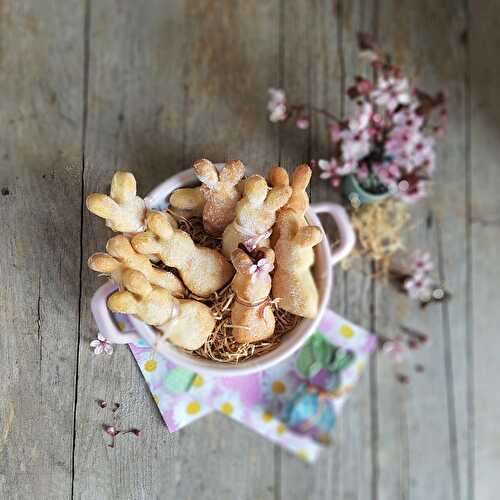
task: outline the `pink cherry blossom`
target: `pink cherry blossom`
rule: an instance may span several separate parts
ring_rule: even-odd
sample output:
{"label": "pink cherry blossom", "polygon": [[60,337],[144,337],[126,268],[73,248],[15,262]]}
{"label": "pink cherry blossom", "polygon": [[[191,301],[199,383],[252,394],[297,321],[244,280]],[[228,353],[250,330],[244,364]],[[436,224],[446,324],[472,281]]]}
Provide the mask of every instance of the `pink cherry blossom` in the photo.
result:
{"label": "pink cherry blossom", "polygon": [[372,146],[370,133],[367,129],[354,132],[350,129],[346,129],[341,133],[342,140],[341,147],[343,160],[348,163],[355,162],[363,158],[368,155]]}
{"label": "pink cherry blossom", "polygon": [[412,299],[421,301],[426,302],[431,299],[432,295],[432,287],[433,283],[431,278],[425,275],[420,276],[414,276],[408,279],[404,282],[404,286],[407,292],[408,296]]}
{"label": "pink cherry blossom", "polygon": [[336,159],[332,158],[330,161],[323,159],[318,160],[317,164],[322,171],[320,175],[320,179],[330,179],[331,187],[338,187],[341,182],[341,177],[346,174],[341,173],[342,171],[342,167]]}
{"label": "pink cherry blossom", "polygon": [[408,80],[405,78],[398,78],[394,76],[384,76],[379,78],[376,89],[369,95],[377,105],[385,107],[390,111],[394,111],[400,104],[404,105],[409,104],[411,99],[409,91]]}
{"label": "pink cherry blossom", "polygon": [[355,113],[353,117],[349,121],[349,127],[352,132],[360,132],[365,130],[369,126],[370,122],[373,112],[373,107],[371,103],[367,101],[363,101],[357,105]]}
{"label": "pink cherry blossom", "polygon": [[338,142],[341,138],[341,133],[342,131],[340,125],[337,123],[332,123],[328,125],[328,130],[330,137],[330,138],[334,143]]}
{"label": "pink cherry blossom", "polygon": [[397,363],[402,363],[406,357],[406,353],[402,343],[398,340],[391,340],[389,341],[385,341],[383,345],[382,350],[391,360]]}
{"label": "pink cherry blossom", "polygon": [[94,348],[94,353],[97,354],[105,353],[109,355],[113,354],[113,347],[111,343],[100,333],[98,333],[97,338],[90,342],[90,347]]}
{"label": "pink cherry blossom", "polygon": [[421,276],[426,274],[433,270],[434,266],[429,252],[415,251],[411,257],[410,263],[411,263],[412,272],[414,276]]}
{"label": "pink cherry blossom", "polygon": [[268,91],[269,95],[269,99],[268,103],[267,108],[269,112],[269,120],[274,123],[281,122],[286,120],[288,116],[288,112],[286,102],[286,97],[285,93],[282,89],[270,88]]}
{"label": "pink cherry blossom", "polygon": [[252,276],[252,281],[253,281],[261,277],[269,276],[268,275],[274,268],[273,264],[266,258],[262,258],[257,261],[257,263],[250,266],[249,272]]}
{"label": "pink cherry blossom", "polygon": [[409,203],[413,203],[422,199],[427,195],[426,187],[427,183],[422,179],[415,176],[404,177],[398,181],[397,186],[398,190],[396,194],[404,201]]}
{"label": "pink cherry blossom", "polygon": [[297,128],[304,130],[308,129],[310,126],[310,120],[308,116],[302,116],[298,117],[295,123],[296,123]]}

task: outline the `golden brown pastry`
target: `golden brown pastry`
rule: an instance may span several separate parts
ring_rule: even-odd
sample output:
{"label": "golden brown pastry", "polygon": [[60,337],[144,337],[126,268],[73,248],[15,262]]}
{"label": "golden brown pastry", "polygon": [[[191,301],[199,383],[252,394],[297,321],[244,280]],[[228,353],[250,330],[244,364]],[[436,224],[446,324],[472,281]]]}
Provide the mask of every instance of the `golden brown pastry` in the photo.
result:
{"label": "golden brown pastry", "polygon": [[132,245],[136,251],[142,254],[152,254],[158,256],[166,265],[177,269],[186,287],[193,293],[201,297],[207,297],[228,283],[234,273],[233,266],[216,250],[195,245],[188,233],[172,227],[164,213],[151,210],[147,217],[148,231],[136,235],[132,240]]}
{"label": "golden brown pastry", "polygon": [[103,194],[95,193],[88,196],[86,200],[86,204],[89,211],[106,220],[106,226],[117,232],[128,232],[132,233],[142,231],[144,226],[146,211],[145,203],[143,199],[136,195],[136,180],[132,173],[117,171],[112,178],[111,188],[109,196]]}
{"label": "golden brown pastry", "polygon": [[273,270],[274,254],[272,248],[259,248],[251,255],[239,248],[232,252],[232,261],[236,271],[231,286],[236,296],[231,308],[231,316],[232,332],[237,342],[242,343],[256,342],[270,337],[274,333],[275,323],[274,315],[270,304],[271,278],[269,273]]}
{"label": "golden brown pastry", "polygon": [[170,208],[174,214],[189,219],[196,216],[202,216],[206,200],[200,186],[192,188],[180,188],[172,192],[169,199]]}
{"label": "golden brown pastry", "polygon": [[202,183],[201,190],[206,200],[203,211],[203,222],[205,230],[211,234],[218,235],[222,234],[227,225],[233,221],[235,216],[235,208],[236,204],[241,197],[241,193],[237,189],[238,184],[244,176],[245,171],[245,167],[241,161],[237,160],[233,160],[227,161],[220,174],[213,163],[206,159],[202,159],[194,162],[194,169],[198,178]]}
{"label": "golden brown pastry", "polygon": [[225,256],[229,257],[239,244],[243,243],[250,249],[254,249],[258,246],[269,246],[269,237],[276,218],[276,213],[288,200],[292,192],[292,188],[288,186],[269,189],[265,179],[257,174],[248,178],[245,183],[243,196],[236,206],[236,216],[234,220],[225,230],[223,234],[223,246],[222,251]]}
{"label": "golden brown pastry", "polygon": [[317,288],[311,270],[314,260],[314,252],[313,247],[323,239],[323,231],[317,226],[301,226],[299,216],[291,209],[286,209],[278,215],[280,227],[280,237],[277,242],[275,248],[276,267],[273,278],[272,293],[273,298],[279,299],[279,307],[289,312],[302,317],[314,318],[318,312],[319,298]]}
{"label": "golden brown pastry", "polygon": [[118,235],[108,240],[106,247],[107,253],[98,252],[92,255],[88,260],[88,264],[91,269],[98,272],[109,275],[112,280],[120,286],[123,286],[123,274],[126,269],[132,269],[141,272],[151,284],[164,288],[171,292],[176,297],[184,297],[185,289],[182,283],[173,273],[163,270],[155,268],[147,257],[136,252],[131,245],[129,240],[123,235]]}
{"label": "golden brown pastry", "polygon": [[[292,175],[292,193],[287,203],[280,210],[291,209],[298,215],[299,224],[303,226],[308,225],[304,216],[309,206],[309,199],[306,190],[311,178],[312,172],[308,165],[303,164],[296,167]],[[268,171],[268,176],[271,186],[276,187],[289,186],[289,179],[287,171],[283,168],[278,166],[274,166]],[[273,232],[271,236],[271,246],[273,249],[279,237],[280,228],[277,222],[273,228]]]}
{"label": "golden brown pastry", "polygon": [[215,324],[215,320],[209,308],[200,302],[192,300],[177,299],[167,290],[160,287],[152,286],[141,272],[134,270],[128,269],[123,272],[123,283],[125,290],[113,293],[108,299],[108,306],[111,311],[135,315],[147,324],[155,326],[174,344],[185,349],[192,350],[201,347],[213,330]]}

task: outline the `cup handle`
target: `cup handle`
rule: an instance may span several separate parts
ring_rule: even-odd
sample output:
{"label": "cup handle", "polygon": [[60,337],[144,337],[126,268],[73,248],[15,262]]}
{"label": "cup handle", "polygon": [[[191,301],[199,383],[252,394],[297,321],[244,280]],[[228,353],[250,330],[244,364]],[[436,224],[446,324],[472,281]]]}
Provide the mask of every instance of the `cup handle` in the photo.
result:
{"label": "cup handle", "polygon": [[356,241],[356,237],[348,215],[345,209],[340,205],[328,202],[323,202],[321,203],[312,204],[310,208],[317,214],[322,213],[327,213],[334,219],[340,236],[340,244],[332,251],[331,256],[332,266],[334,265],[347,256],[353,249]]}
{"label": "cup handle", "polygon": [[112,316],[107,306],[107,297],[118,288],[114,283],[108,282],[97,290],[93,296],[91,302],[91,310],[99,331],[106,339],[115,344],[127,344],[138,340],[141,338],[135,333],[123,333],[118,329]]}

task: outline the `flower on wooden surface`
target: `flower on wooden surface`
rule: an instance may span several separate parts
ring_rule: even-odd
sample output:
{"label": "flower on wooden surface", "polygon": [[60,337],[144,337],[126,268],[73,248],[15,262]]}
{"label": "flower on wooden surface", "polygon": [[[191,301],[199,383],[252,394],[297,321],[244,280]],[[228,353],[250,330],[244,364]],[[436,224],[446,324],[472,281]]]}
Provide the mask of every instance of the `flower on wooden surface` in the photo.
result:
{"label": "flower on wooden surface", "polygon": [[273,88],[268,89],[269,98],[267,108],[269,112],[269,120],[274,123],[281,122],[285,121],[288,116],[286,97],[285,92],[281,89]]}
{"label": "flower on wooden surface", "polygon": [[412,255],[410,259],[410,265],[414,276],[425,275],[433,270],[434,266],[430,253],[419,250],[416,250]]}
{"label": "flower on wooden surface", "polygon": [[98,355],[98,354],[105,353],[109,355],[113,354],[113,347],[111,343],[99,332],[96,339],[92,340],[90,343],[90,347],[94,349],[94,353]]}
{"label": "flower on wooden surface", "polygon": [[416,275],[409,278],[405,281],[404,286],[407,293],[410,298],[424,302],[429,301],[432,297],[433,282],[431,278],[425,275]]}

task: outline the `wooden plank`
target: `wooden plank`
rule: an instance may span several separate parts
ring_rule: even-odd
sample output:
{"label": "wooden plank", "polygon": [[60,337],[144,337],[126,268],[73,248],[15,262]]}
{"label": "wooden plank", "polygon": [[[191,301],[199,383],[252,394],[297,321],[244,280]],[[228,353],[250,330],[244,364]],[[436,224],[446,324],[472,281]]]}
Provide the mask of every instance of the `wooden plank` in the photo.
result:
{"label": "wooden plank", "polygon": [[500,199],[498,195],[498,131],[500,127],[500,103],[498,97],[498,90],[500,83],[500,68],[495,63],[500,45],[500,35],[497,27],[500,20],[500,6],[498,2],[490,2],[483,5],[471,2],[469,15],[470,91],[470,148],[468,177],[470,185],[467,213],[469,217],[469,252],[470,268],[468,293],[471,318],[469,343],[470,367],[469,400],[470,428],[473,439],[471,447],[472,463],[469,469],[470,479],[469,498],[491,500],[498,497],[498,473],[500,466],[500,431],[498,425],[500,413],[500,400],[498,393],[497,374],[500,344],[497,325],[500,319],[500,303],[497,289],[500,276],[498,252],[500,237]]}
{"label": "wooden plank", "polygon": [[[377,492],[379,498],[419,498],[454,499],[467,498],[467,446],[467,330],[465,278],[466,272],[466,237],[465,204],[466,198],[465,91],[463,78],[466,70],[466,54],[460,40],[465,24],[465,11],[454,2],[394,2],[380,3],[377,30],[381,43],[389,50],[393,49],[394,59],[419,87],[433,91],[444,89],[448,95],[451,118],[446,137],[438,146],[437,167],[432,197],[411,209],[415,225],[408,240],[409,248],[428,249],[435,259],[440,277],[453,292],[453,300],[449,305],[431,306],[426,311],[419,311],[404,298],[390,292],[381,284],[376,287],[376,328],[384,334],[393,335],[399,322],[432,334],[433,344],[421,353],[409,365],[410,387],[399,386],[389,365],[379,361],[377,370],[379,434],[377,456],[379,473]],[[414,364],[418,361],[425,365],[425,374],[415,375]]]}
{"label": "wooden plank", "polygon": [[[115,168],[128,169],[136,174],[143,194],[166,177],[191,165],[192,160],[204,156],[217,160],[237,156],[255,168],[262,169],[267,162],[277,161],[277,137],[265,117],[265,90],[276,68],[278,40],[274,27],[277,23],[277,2],[213,2],[153,1],[143,4],[110,0],[91,4],[90,29],[88,121],[85,155],[85,193],[105,189]],[[83,498],[220,498],[273,497],[274,447],[262,438],[219,415],[210,416],[173,435],[169,435],[160,418],[130,354],[125,347],[118,347],[112,358],[95,358],[88,348],[88,341],[96,334],[89,310],[90,296],[101,281],[85,269],[83,274],[82,335],[79,370],[75,470],[75,496]],[[133,425],[144,429],[140,439],[122,440],[115,449],[106,448],[99,428],[107,417],[94,401],[98,398],[124,403],[122,425]],[[85,214],[84,235],[85,257],[104,246],[108,234],[99,222]]]}
{"label": "wooden plank", "polygon": [[67,2],[5,1],[0,6],[0,92],[2,96],[0,122],[2,126],[0,172],[0,213],[3,236],[0,242],[2,286],[0,292],[0,402],[0,498],[68,498],[71,492],[73,420],[75,385],[75,360],[78,332],[78,317],[80,254],[81,160],[83,9],[80,2],[71,0]]}
{"label": "wooden plank", "polygon": [[[326,109],[340,116],[344,113],[346,81],[350,81],[361,69],[356,47],[356,31],[370,29],[374,9],[361,2],[336,2],[333,8],[330,1],[288,3],[284,11],[283,46],[284,71],[282,84],[293,101],[305,102],[312,106]],[[310,468],[284,452],[281,457],[281,498],[370,498],[372,470],[371,451],[370,380],[367,372],[357,387],[338,421],[331,449],[324,451],[317,464]],[[357,266],[345,273],[338,266],[335,270],[331,307],[348,318],[366,327],[370,327],[370,309],[371,281],[368,276],[366,266]],[[312,158],[329,158],[331,147],[326,129],[328,121],[323,117],[315,115],[311,130],[307,132],[298,131],[291,125],[284,126],[281,135],[281,157],[287,167]],[[328,184],[318,178],[317,172],[313,177],[311,193],[312,201],[338,201],[338,196]],[[323,222],[328,233],[333,234],[333,224],[326,217]]]}

